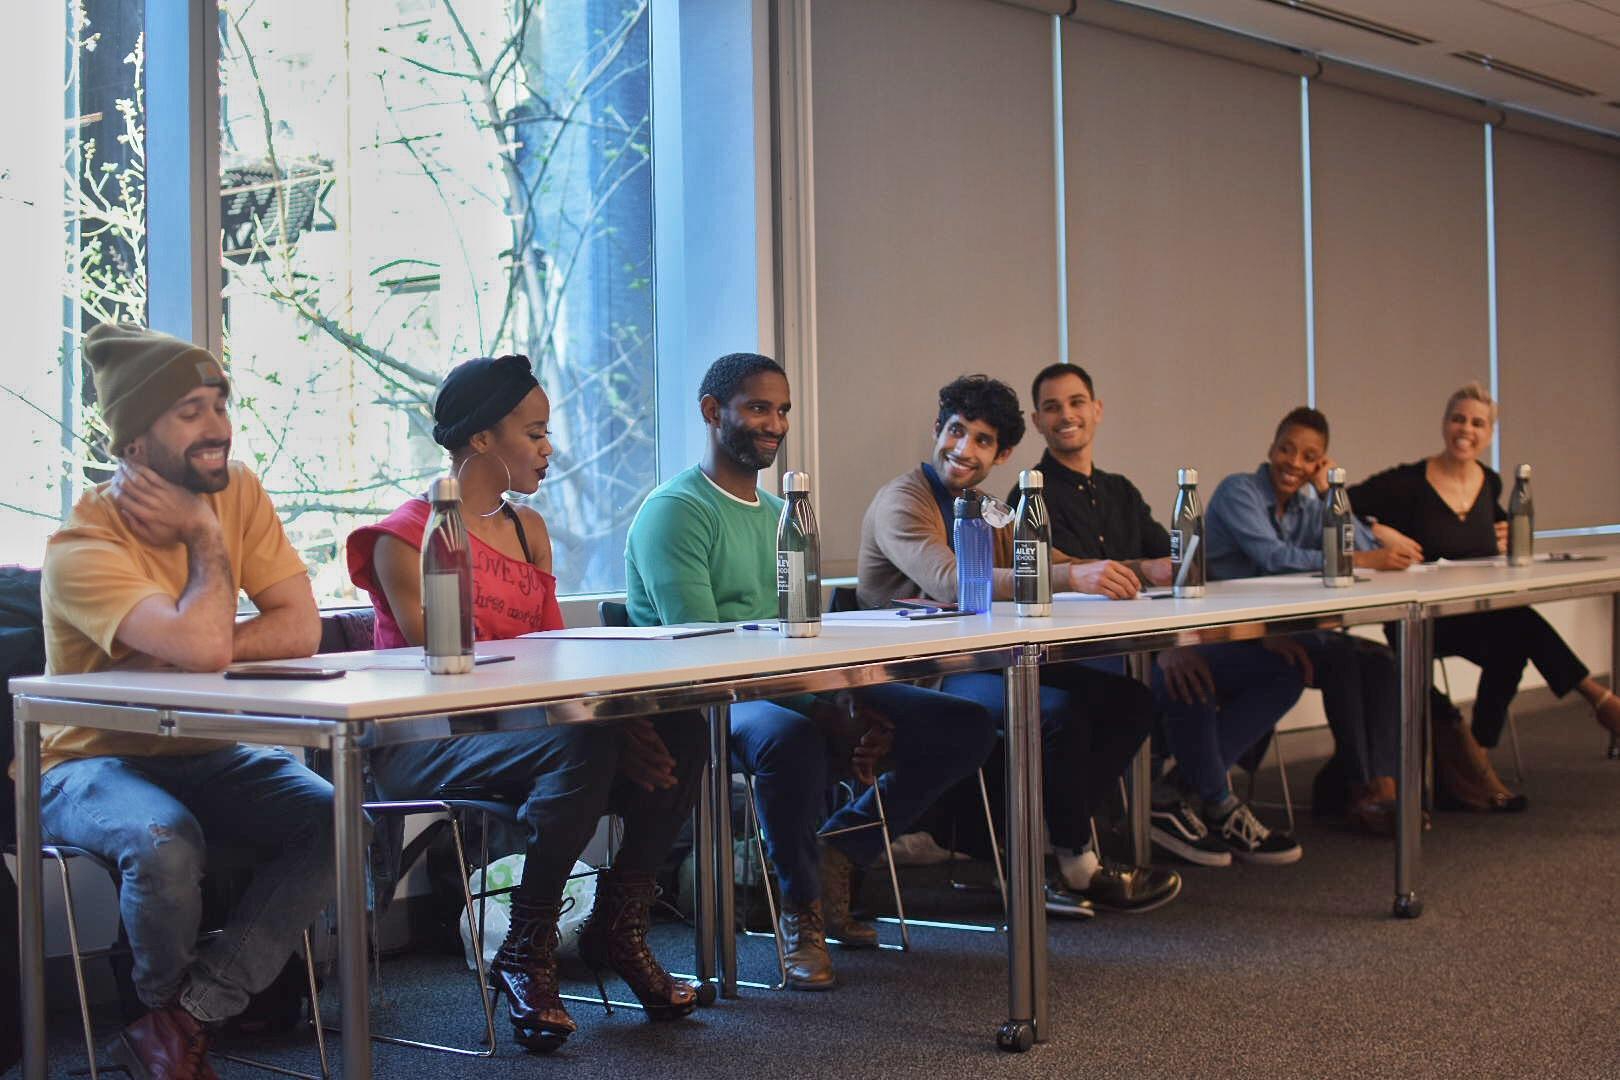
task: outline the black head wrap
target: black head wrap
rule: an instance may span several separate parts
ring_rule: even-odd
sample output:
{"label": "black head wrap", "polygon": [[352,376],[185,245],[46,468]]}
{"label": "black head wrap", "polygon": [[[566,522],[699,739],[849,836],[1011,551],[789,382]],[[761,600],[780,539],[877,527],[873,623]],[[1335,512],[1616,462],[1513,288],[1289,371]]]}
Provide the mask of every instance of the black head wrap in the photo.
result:
{"label": "black head wrap", "polygon": [[527,357],[519,355],[506,355],[498,358],[480,357],[463,362],[450,371],[442,381],[435,397],[433,438],[444,448],[453,451],[465,446],[474,434],[489,429],[513,410],[529,392],[539,385]]}

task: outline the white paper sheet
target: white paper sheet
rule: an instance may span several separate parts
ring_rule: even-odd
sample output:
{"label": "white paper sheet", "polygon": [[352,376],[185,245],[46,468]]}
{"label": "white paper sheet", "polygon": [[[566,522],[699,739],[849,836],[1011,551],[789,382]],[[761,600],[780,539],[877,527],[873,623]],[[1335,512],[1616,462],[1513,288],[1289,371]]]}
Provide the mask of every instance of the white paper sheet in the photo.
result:
{"label": "white paper sheet", "polygon": [[947,624],[957,619],[973,619],[972,615],[957,615],[953,614],[910,616],[902,614],[903,609],[879,609],[873,610],[834,612],[822,614],[823,624],[837,625],[841,624],[883,628],[904,628],[910,626],[925,626]]}
{"label": "white paper sheet", "polygon": [[702,625],[696,626],[673,625],[669,626],[637,627],[584,626],[524,634],[523,638],[569,640],[671,640],[728,633],[734,631],[731,626]]}
{"label": "white paper sheet", "polygon": [[[1085,601],[1130,602],[1128,601],[1113,601],[1103,594],[1084,593],[1072,591],[1063,591],[1053,594],[1054,601]],[[1132,600],[1149,600],[1167,598],[1171,596],[1171,589],[1167,586],[1139,590],[1138,595]]]}

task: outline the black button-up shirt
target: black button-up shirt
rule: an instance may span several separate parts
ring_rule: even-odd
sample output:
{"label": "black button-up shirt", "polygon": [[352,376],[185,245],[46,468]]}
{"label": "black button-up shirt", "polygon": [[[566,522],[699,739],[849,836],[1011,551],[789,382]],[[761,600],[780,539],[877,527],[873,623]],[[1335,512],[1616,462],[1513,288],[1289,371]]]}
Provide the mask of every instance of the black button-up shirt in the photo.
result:
{"label": "black button-up shirt", "polygon": [[[1170,553],[1169,532],[1152,517],[1150,507],[1129,479],[1094,467],[1089,477],[1063,466],[1048,451],[1037,464],[1044,477],[1044,496],[1051,520],[1054,547],[1074,558],[1133,560],[1167,557]],[[1015,487],[1008,499],[1015,504],[1018,492]]]}

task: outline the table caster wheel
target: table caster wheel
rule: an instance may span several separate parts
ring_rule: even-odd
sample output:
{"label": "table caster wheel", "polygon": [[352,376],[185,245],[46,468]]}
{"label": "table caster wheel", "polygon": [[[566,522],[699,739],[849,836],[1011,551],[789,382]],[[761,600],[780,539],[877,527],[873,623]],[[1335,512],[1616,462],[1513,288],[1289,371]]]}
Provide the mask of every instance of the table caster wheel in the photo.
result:
{"label": "table caster wheel", "polygon": [[704,982],[695,985],[697,1006],[706,1008],[712,1006],[718,998],[717,986],[711,982]]}
{"label": "table caster wheel", "polygon": [[1414,894],[1396,897],[1393,908],[1393,915],[1398,918],[1409,919],[1415,919],[1421,916],[1423,912],[1423,902]]}
{"label": "table caster wheel", "polygon": [[1033,1024],[1029,1021],[1008,1021],[1001,1026],[997,1033],[997,1044],[1000,1049],[1010,1052],[1024,1053],[1033,1047],[1035,1034]]}

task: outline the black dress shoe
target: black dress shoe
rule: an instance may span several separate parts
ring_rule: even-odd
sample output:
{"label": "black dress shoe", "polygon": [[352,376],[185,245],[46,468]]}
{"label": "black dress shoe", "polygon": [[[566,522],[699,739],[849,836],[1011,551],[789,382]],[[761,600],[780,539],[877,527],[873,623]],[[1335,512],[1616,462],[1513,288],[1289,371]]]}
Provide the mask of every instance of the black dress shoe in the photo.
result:
{"label": "black dress shoe", "polygon": [[1095,917],[1096,911],[1092,902],[1077,892],[1066,887],[1060,879],[1047,882],[1044,888],[1043,897],[1045,910],[1050,914],[1072,919],[1089,919]]}
{"label": "black dress shoe", "polygon": [[1123,913],[1143,913],[1170,903],[1179,893],[1183,881],[1177,872],[1153,867],[1134,867],[1106,860],[1093,876],[1089,885],[1083,889],[1070,891],[1086,900],[1097,909]]}

